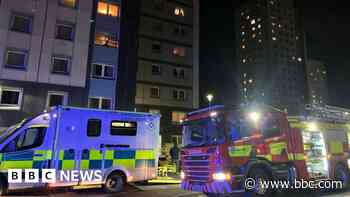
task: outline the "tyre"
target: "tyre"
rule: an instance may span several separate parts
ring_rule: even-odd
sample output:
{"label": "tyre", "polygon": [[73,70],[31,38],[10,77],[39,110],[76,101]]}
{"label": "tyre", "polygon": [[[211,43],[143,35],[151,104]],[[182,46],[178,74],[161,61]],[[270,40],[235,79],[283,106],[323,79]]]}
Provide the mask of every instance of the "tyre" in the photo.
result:
{"label": "tyre", "polygon": [[335,169],[335,174],[334,172],[335,177],[334,177],[336,181],[341,181],[342,183],[342,188],[333,188],[336,189],[347,189],[349,186],[349,172],[347,168],[342,165],[337,165]]}
{"label": "tyre", "polygon": [[0,196],[4,196],[4,195],[8,194],[8,188],[6,179],[2,178],[4,177],[2,175],[0,178]]}
{"label": "tyre", "polygon": [[115,193],[123,191],[124,187],[126,183],[126,179],[124,175],[119,173],[114,173],[110,175],[109,175],[106,180],[104,187],[104,190],[108,193]]}
{"label": "tyre", "polygon": [[253,188],[246,188],[249,193],[254,197],[266,197],[271,196],[272,192],[271,189],[267,188],[264,187],[264,184],[260,184],[263,183],[265,181],[271,180],[271,177],[269,173],[263,168],[255,168],[251,170],[250,171],[247,178],[248,179],[255,181],[253,182],[255,183]]}

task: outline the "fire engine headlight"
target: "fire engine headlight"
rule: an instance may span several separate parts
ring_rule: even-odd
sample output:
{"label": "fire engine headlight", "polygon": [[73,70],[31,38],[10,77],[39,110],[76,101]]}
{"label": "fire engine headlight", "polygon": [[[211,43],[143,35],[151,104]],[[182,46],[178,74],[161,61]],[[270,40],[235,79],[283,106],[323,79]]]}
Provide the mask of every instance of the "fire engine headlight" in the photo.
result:
{"label": "fire engine headlight", "polygon": [[213,179],[217,181],[222,181],[229,180],[231,179],[231,175],[229,173],[217,172],[219,173],[214,173],[212,176]]}
{"label": "fire engine headlight", "polygon": [[248,114],[249,118],[254,122],[258,122],[260,120],[261,116],[261,114],[257,112],[252,112]]}
{"label": "fire engine headlight", "polygon": [[180,177],[181,179],[185,179],[185,173],[182,171],[181,170]]}

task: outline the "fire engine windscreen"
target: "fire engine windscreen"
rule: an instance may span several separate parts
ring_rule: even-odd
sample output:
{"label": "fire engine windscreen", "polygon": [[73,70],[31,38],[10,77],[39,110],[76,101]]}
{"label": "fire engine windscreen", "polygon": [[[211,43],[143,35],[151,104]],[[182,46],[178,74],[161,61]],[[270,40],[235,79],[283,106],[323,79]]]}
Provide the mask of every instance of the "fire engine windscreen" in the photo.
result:
{"label": "fire engine windscreen", "polygon": [[188,121],[184,123],[183,132],[183,143],[184,147],[196,147],[221,144],[225,142],[224,123],[224,121],[223,116],[219,115],[218,116],[206,118],[204,119],[194,120]]}

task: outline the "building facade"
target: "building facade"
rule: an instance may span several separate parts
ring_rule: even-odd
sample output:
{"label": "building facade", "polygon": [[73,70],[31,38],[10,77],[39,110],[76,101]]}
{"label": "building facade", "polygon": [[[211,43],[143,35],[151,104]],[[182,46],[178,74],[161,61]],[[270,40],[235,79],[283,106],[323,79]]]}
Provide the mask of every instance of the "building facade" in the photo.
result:
{"label": "building facade", "polygon": [[309,103],[319,105],[323,105],[328,104],[328,96],[327,75],[327,69],[326,64],[320,61],[312,59],[308,59],[306,65],[307,74],[308,92]]}
{"label": "building facade", "polygon": [[88,107],[92,108],[107,109],[115,109],[117,105],[117,92],[118,86],[117,81],[117,77],[119,61],[120,31],[121,17],[121,0],[99,1],[94,1],[93,18],[93,23],[91,31],[93,41],[90,53],[91,63],[89,69],[90,70],[88,88],[89,90]]}
{"label": "building facade", "polygon": [[138,62],[135,104],[137,109],[135,110],[161,114],[161,133],[165,142],[171,142],[176,139],[181,135],[181,130],[179,125],[186,112],[190,111],[198,107],[198,71],[199,67],[198,62],[199,38],[199,1],[177,0],[155,0],[151,1],[141,1],[140,8],[140,15],[138,29]]}
{"label": "building facade", "polygon": [[56,105],[63,105],[86,106],[87,96],[86,86],[87,66],[89,47],[90,18],[93,4],[89,1],[67,0],[44,0],[38,1],[7,0],[1,1],[0,8],[0,127],[6,127],[24,118],[43,111],[49,107]]}
{"label": "building facade", "polygon": [[269,104],[287,111],[291,114],[297,114],[303,109],[306,101],[305,49],[304,44],[304,35],[298,9],[294,0],[249,0],[242,3],[236,11],[237,47],[237,59],[238,71],[239,99],[241,103],[255,102]]}

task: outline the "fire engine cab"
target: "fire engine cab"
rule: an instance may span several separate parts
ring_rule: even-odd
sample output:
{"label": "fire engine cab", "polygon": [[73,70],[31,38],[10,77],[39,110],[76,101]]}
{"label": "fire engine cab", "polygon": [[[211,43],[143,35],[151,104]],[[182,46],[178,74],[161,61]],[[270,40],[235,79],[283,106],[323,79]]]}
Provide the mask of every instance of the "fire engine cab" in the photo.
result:
{"label": "fire engine cab", "polygon": [[[181,164],[182,168],[181,175],[182,180],[181,187],[186,190],[203,192],[209,195],[228,194],[245,191],[244,181],[248,178],[255,180],[337,180],[342,181],[343,188],[347,186],[349,181],[349,170],[348,166],[349,150],[348,138],[350,111],[342,108],[327,106],[318,106],[310,105],[306,106],[305,113],[301,116],[289,116],[284,112],[269,106],[256,106],[234,109],[223,106],[214,106],[189,113],[183,122],[183,148],[181,152]],[[262,188],[258,183],[250,192],[254,195],[269,195],[272,191]]]}

